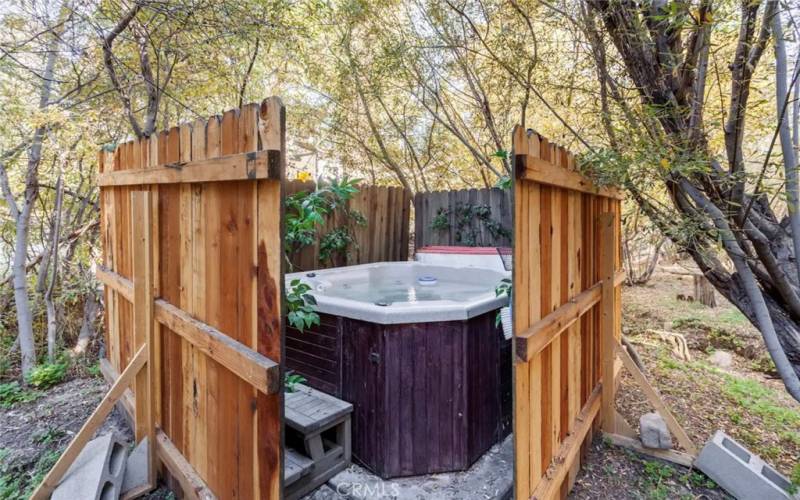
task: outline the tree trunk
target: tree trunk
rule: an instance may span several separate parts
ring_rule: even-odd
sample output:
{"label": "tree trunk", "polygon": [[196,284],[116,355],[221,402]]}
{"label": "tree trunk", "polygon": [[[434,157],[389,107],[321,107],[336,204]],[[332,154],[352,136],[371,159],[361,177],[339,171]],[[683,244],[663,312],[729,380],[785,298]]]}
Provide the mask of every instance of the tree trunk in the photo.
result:
{"label": "tree trunk", "polygon": [[714,288],[705,276],[701,275],[693,275],[694,285],[694,297],[695,301],[712,308],[717,307]]}
{"label": "tree trunk", "polygon": [[47,345],[48,359],[50,363],[54,363],[56,347],[58,322],[57,315],[57,310],[53,296],[54,291],[58,276],[59,262],[58,256],[61,224],[61,216],[63,197],[63,178],[59,176],[56,187],[56,198],[54,210],[54,218],[50,237],[51,243],[50,261],[52,262],[52,272],[48,287],[45,293],[44,298],[46,306],[47,320]]}
{"label": "tree trunk", "polygon": [[75,356],[85,352],[90,342],[95,337],[96,331],[94,323],[100,310],[100,305],[95,295],[94,291],[88,291],[85,296],[84,308],[82,324],[76,344],[72,351]]}
{"label": "tree trunk", "polygon": [[28,288],[26,268],[29,223],[31,206],[26,202],[16,222],[16,228],[13,263],[12,265],[14,298],[17,320],[17,326],[21,357],[21,367],[23,375],[27,375],[36,365],[36,352],[33,329],[33,319],[28,294]]}

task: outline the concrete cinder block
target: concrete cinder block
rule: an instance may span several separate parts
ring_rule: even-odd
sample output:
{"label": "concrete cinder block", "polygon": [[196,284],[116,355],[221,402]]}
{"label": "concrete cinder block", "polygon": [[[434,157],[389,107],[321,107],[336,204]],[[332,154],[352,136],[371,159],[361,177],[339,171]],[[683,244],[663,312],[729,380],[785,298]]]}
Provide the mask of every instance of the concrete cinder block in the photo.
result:
{"label": "concrete cinder block", "polygon": [[149,480],[148,476],[149,442],[147,437],[144,437],[129,455],[125,469],[121,490],[123,497],[127,493],[140,489],[148,485]]}
{"label": "concrete cinder block", "polygon": [[109,433],[94,439],[87,444],[73,463],[53,493],[51,500],[116,500],[119,496],[126,466],[127,448],[120,438],[115,433]]}
{"label": "concrete cinder block", "polygon": [[640,416],[640,437],[643,447],[657,449],[672,449],[672,437],[664,419],[657,412],[652,412]]}
{"label": "concrete cinder block", "polygon": [[695,466],[716,482],[720,486],[732,495],[741,500],[757,499],[762,500],[784,500],[788,499],[797,500],[800,496],[790,494],[791,482],[784,476],[722,431],[717,431],[713,437],[706,443],[695,462]]}

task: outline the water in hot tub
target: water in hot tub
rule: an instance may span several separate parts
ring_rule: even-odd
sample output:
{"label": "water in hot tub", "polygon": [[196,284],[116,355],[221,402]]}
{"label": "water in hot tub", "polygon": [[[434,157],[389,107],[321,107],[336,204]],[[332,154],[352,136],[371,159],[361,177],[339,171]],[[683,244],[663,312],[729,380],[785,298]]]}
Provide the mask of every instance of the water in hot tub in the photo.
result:
{"label": "water in hot tub", "polygon": [[327,295],[363,302],[391,304],[401,302],[412,302],[410,303],[444,300],[458,302],[469,300],[488,293],[494,294],[494,284],[478,284],[450,279],[446,280],[440,280],[434,285],[421,285],[414,280],[389,278],[389,279],[365,281],[341,282],[334,284],[323,293]]}

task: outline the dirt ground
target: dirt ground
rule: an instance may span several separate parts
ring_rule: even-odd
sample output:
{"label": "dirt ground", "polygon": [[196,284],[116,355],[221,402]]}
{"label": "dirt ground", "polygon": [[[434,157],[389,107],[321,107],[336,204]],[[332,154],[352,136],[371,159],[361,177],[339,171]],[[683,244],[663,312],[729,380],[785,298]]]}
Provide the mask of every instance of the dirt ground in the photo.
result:
{"label": "dirt ground", "polygon": [[[650,378],[698,448],[718,429],[722,429],[796,481],[800,480],[800,406],[788,396],[770,366],[759,334],[735,308],[717,296],[719,306],[713,309],[676,298],[692,294],[692,278],[663,272],[656,275],[648,285],[623,288],[623,330],[637,348]],[[101,378],[84,376],[67,381],[37,395],[36,400],[0,409],[0,499],[28,498],[25,494],[45,473],[100,400],[107,388]],[[629,451],[612,446],[598,439],[593,445],[570,497],[577,499],[612,498],[616,499],[729,498],[715,484],[699,472],[645,458]],[[627,374],[623,378],[617,401],[619,411],[633,427],[638,428],[638,417],[652,408]],[[651,330],[664,330],[679,333],[687,340],[691,360],[684,360],[674,352],[672,346]],[[722,368],[710,362],[710,355],[719,350],[730,352],[734,361],[730,368]],[[115,412],[100,432],[112,429],[129,437],[131,432]],[[161,488],[152,498],[172,498],[171,492]]]}
{"label": "dirt ground", "polygon": [[[0,408],[0,494],[0,498],[6,499],[27,498],[32,489],[43,477],[97,405],[108,387],[100,377],[73,378],[40,393],[34,401],[16,404],[10,408]],[[114,430],[128,440],[131,435],[126,423],[115,410],[98,432],[103,433]]]}
{"label": "dirt ground", "polygon": [[[768,358],[759,333],[738,310],[717,294],[718,307],[712,308],[676,298],[693,294],[692,277],[663,272],[655,275],[647,285],[623,288],[623,331],[635,345],[647,370],[648,379],[655,386],[695,444],[699,448],[720,428],[796,481],[800,480],[800,405],[787,395]],[[708,479],[698,472],[652,460],[599,441],[594,444],[571,496],[577,498],[727,498],[725,494]],[[652,411],[652,407],[625,370],[617,399],[618,410],[635,430],[642,414]],[[690,360],[684,360],[673,350],[673,346],[653,330],[665,330],[683,335],[689,348]],[[732,353],[732,366],[724,368],[714,365],[710,358],[718,349]]]}

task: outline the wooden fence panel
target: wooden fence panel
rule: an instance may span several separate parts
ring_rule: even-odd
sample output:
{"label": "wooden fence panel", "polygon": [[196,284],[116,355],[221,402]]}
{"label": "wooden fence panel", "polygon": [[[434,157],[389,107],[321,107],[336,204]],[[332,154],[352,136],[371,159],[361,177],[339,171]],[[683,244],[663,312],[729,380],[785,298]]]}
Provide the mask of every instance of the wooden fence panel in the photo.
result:
{"label": "wooden fence panel", "polygon": [[[432,245],[469,245],[462,236],[460,240],[457,231],[457,207],[466,205],[486,207],[490,210],[490,217],[510,234],[513,227],[513,214],[511,196],[511,191],[497,188],[488,189],[472,189],[418,193],[414,196],[415,222],[415,248]],[[474,216],[467,230],[475,236],[477,246],[511,246],[511,237],[496,237]],[[449,210],[448,229],[434,229],[431,225],[441,210]]]}
{"label": "wooden fence panel", "polygon": [[[132,357],[134,342],[130,289],[142,282],[134,277],[131,260],[132,227],[147,220],[131,212],[130,192],[149,191],[152,202],[148,215],[152,220],[154,321],[154,376],[155,424],[165,434],[159,438],[159,453],[166,453],[174,447],[218,498],[279,498],[281,481],[282,432],[281,413],[282,396],[278,363],[282,355],[283,175],[285,159],[285,110],[277,97],[217,116],[176,127],[151,137],[119,145],[112,154],[101,154],[100,169],[103,262],[106,287],[108,360],[116,373],[122,372]],[[152,170],[170,175],[139,177],[153,184],[135,184],[137,177],[116,171]],[[231,352],[248,366],[231,365]],[[137,415],[144,401],[134,393]],[[235,163],[242,171],[232,177],[230,167]],[[175,462],[162,457],[172,474]],[[261,372],[257,377],[242,375]]]}
{"label": "wooden fence panel", "polygon": [[[409,192],[399,187],[361,185],[356,195],[348,203],[348,209],[357,210],[366,218],[366,225],[354,227],[354,242],[346,259],[337,259],[333,262],[321,262],[319,239],[316,244],[305,248],[291,257],[294,270],[299,271],[387,261],[401,261],[408,260],[411,197]],[[314,182],[289,181],[286,185],[286,196],[302,191],[312,191],[316,188]],[[328,216],[318,232],[319,237],[341,225],[345,222],[341,216]]]}
{"label": "wooden fence panel", "polygon": [[[620,195],[615,189],[598,189],[576,172],[572,154],[537,134],[517,128],[514,133],[515,182],[514,191],[514,322],[515,348],[514,380],[515,428],[515,498],[550,498],[566,493],[580,459],[579,450],[584,441],[591,438],[591,429],[600,408],[603,367],[601,355],[603,325],[609,326],[599,312],[609,307],[615,336],[619,334],[619,294],[613,278],[620,265],[619,244]],[[611,249],[616,268],[607,271],[613,277],[609,283],[613,300],[609,300],[602,282],[601,248]],[[611,217],[614,231],[600,231],[602,217]]]}

